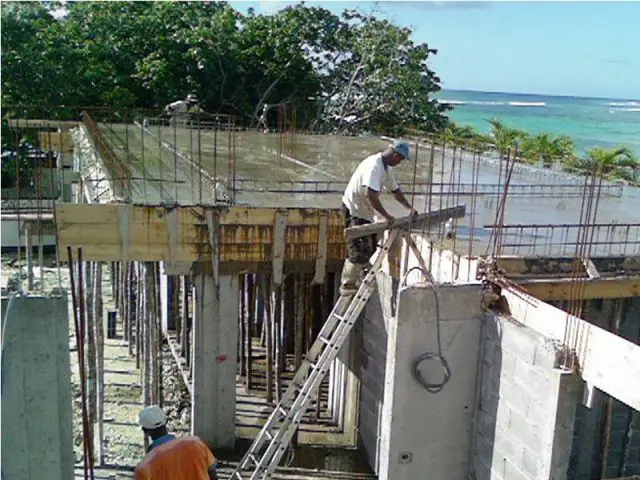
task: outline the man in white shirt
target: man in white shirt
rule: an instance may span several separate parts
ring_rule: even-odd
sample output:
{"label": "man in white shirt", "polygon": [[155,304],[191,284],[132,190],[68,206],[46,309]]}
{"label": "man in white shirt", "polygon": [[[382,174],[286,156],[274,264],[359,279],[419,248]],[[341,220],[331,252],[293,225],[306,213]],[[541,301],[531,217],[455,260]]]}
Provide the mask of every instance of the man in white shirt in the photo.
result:
{"label": "man in white shirt", "polygon": [[[391,192],[396,200],[408,210],[411,215],[417,213],[405,198],[393,174],[393,167],[401,163],[405,159],[409,159],[409,147],[406,141],[397,140],[383,151],[368,157],[361,162],[353,173],[342,198],[342,211],[344,219],[345,228],[372,223],[375,216],[380,216],[391,224],[395,218],[386,211],[380,200],[380,194],[383,188]],[[342,273],[340,291],[341,295],[351,295],[356,293],[360,277],[365,266],[377,248],[377,235],[353,239],[347,244],[348,255]]]}
{"label": "man in white shirt", "polygon": [[202,111],[199,107],[197,98],[195,94],[189,94],[185,100],[179,100],[172,102],[165,106],[165,112],[170,118],[170,124],[174,126],[178,120],[182,124],[186,124],[188,117],[187,113],[197,113]]}

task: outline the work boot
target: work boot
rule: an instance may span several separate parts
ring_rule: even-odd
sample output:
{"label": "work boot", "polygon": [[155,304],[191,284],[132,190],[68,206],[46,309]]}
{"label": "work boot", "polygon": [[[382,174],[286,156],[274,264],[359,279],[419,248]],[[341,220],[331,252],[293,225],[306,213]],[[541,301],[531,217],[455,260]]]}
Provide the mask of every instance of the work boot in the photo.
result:
{"label": "work boot", "polygon": [[361,276],[363,269],[363,265],[353,263],[347,259],[344,264],[341,276],[340,295],[347,296],[353,295],[358,291]]}

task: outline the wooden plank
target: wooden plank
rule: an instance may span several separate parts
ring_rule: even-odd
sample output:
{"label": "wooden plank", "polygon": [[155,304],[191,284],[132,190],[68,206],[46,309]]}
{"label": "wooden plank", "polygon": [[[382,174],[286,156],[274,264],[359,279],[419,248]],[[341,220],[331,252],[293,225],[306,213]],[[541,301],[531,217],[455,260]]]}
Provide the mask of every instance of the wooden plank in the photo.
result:
{"label": "wooden plank", "polygon": [[[57,222],[63,226],[67,224],[103,224],[112,225],[117,222],[117,208],[123,204],[64,204],[56,205]],[[167,213],[172,210],[176,210],[179,223],[184,224],[206,225],[206,219],[205,210],[211,210],[203,207],[179,207],[173,208],[158,206],[148,206],[132,205],[131,224],[156,225],[164,224]],[[273,226],[275,222],[276,209],[259,207],[234,207],[228,208],[220,207],[212,209],[220,214],[220,225],[249,226]],[[319,209],[289,208],[280,210],[286,210],[288,217],[288,226],[318,226],[322,212],[327,212],[330,226],[342,227],[342,219],[339,209]]]}
{"label": "wooden plank", "polygon": [[640,277],[635,276],[633,277],[613,277],[586,279],[581,279],[579,287],[575,285],[575,280],[570,278],[556,279],[534,279],[523,281],[516,282],[531,295],[541,300],[549,301],[552,300],[570,300],[578,294],[582,299],[605,299],[634,297],[640,295]]}
{"label": "wooden plank", "polygon": [[49,120],[43,119],[27,119],[13,118],[8,120],[8,126],[11,128],[58,128],[64,130],[68,130],[77,126],[81,123],[77,121]]}
{"label": "wooden plank", "polygon": [[273,273],[273,281],[276,286],[280,286],[282,284],[283,276],[283,265],[285,254],[285,236],[287,228],[288,218],[286,211],[279,210],[276,214],[275,221],[273,239],[273,251],[272,255]]}
{"label": "wooden plank", "polygon": [[564,343],[569,324],[576,337],[582,341],[577,345],[569,345],[579,353],[578,358],[579,367],[577,370],[585,381],[636,410],[640,410],[640,347],[618,336],[570,314],[516,289],[512,287],[501,289],[508,303],[511,315],[517,322],[538,332],[550,339]]}
{"label": "wooden plank", "polygon": [[[460,218],[464,217],[466,209],[466,205],[459,205],[414,216],[408,216],[397,219],[394,223],[394,227],[403,228],[411,227],[413,229],[421,229],[433,223],[443,222],[451,218]],[[390,228],[387,222],[376,222],[370,224],[346,228],[345,233],[346,238],[349,240],[369,235],[380,234]]]}
{"label": "wooden plank", "polygon": [[44,150],[50,150],[61,153],[72,153],[73,149],[70,134],[68,131],[61,131],[57,132],[38,132],[39,144]]}
{"label": "wooden plank", "polygon": [[316,285],[324,284],[325,274],[326,276],[327,252],[328,230],[328,223],[327,214],[322,214],[320,221],[320,226],[318,236],[317,258],[314,275],[312,283]]}

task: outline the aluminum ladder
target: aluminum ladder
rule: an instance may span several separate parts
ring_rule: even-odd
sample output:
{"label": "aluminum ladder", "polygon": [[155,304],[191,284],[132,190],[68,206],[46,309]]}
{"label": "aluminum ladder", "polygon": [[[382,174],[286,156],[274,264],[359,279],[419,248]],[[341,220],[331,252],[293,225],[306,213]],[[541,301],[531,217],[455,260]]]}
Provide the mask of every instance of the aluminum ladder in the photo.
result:
{"label": "aluminum ladder", "polygon": [[[247,478],[254,480],[271,478],[309,406],[310,402],[344,343],[374,290],[376,272],[381,268],[383,260],[387,255],[398,233],[398,228],[390,229],[387,239],[381,248],[375,261],[364,277],[356,293],[348,296],[341,295],[284,395],[272,413],[249,449],[229,478],[240,480]],[[250,475],[248,471],[243,478],[243,470],[254,470]]]}

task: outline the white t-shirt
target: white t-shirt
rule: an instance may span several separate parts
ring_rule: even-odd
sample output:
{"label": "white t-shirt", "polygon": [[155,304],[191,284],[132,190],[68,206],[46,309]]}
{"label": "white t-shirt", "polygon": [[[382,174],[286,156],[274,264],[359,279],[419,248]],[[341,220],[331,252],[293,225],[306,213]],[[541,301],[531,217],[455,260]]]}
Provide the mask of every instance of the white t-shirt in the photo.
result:
{"label": "white t-shirt", "polygon": [[396,191],[399,187],[395,178],[392,167],[384,165],[381,153],[377,153],[368,157],[361,162],[353,173],[344,193],[342,200],[345,205],[349,210],[352,216],[371,221],[374,221],[374,211],[367,198],[367,191],[369,188],[378,192],[382,191],[383,187],[390,191]]}

